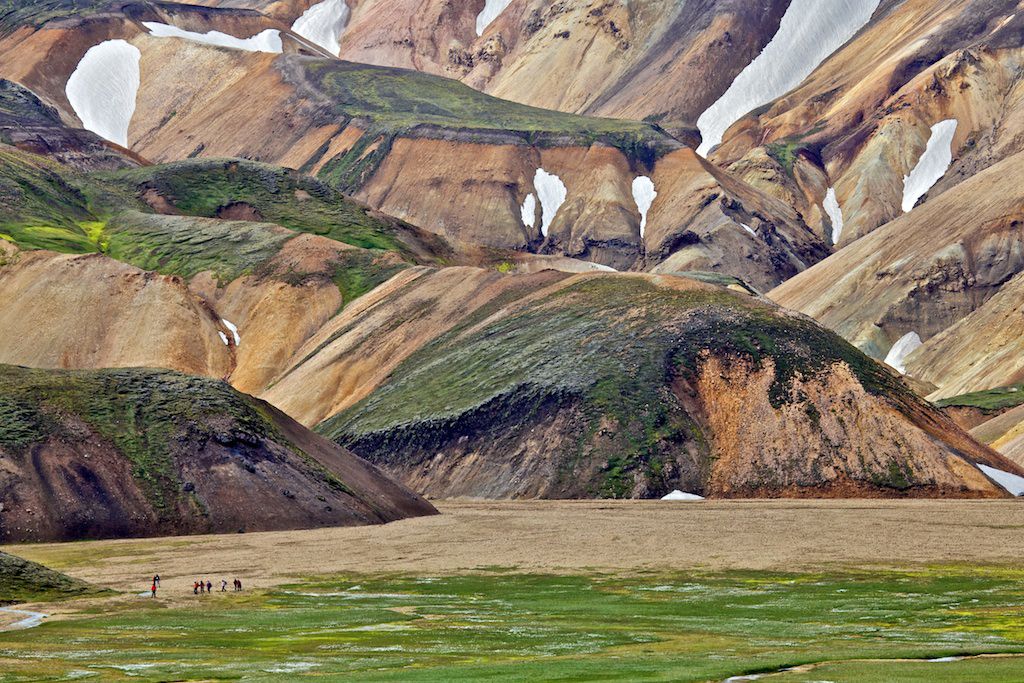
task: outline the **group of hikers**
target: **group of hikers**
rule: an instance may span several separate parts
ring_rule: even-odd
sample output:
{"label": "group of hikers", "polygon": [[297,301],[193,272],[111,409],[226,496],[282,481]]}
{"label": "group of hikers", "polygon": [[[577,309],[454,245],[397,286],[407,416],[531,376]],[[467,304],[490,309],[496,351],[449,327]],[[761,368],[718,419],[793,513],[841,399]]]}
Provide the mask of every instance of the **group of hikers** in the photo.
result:
{"label": "group of hikers", "polygon": [[[213,593],[213,583],[208,580],[199,580],[194,582],[193,587],[194,594],[209,593]],[[158,573],[152,578],[151,589],[151,596],[155,598],[157,594],[157,591],[160,586],[160,577]],[[242,591],[242,582],[237,578],[233,580],[233,591]],[[227,580],[222,579],[220,592],[227,592]]]}

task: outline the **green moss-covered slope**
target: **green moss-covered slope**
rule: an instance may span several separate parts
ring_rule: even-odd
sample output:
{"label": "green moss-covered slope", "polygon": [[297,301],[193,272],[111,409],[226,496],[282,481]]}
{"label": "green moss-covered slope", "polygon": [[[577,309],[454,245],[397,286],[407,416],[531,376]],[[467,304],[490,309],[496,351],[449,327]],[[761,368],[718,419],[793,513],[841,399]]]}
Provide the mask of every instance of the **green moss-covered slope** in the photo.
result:
{"label": "green moss-covered slope", "polygon": [[5,477],[0,482],[0,540],[46,540],[308,527],[379,522],[432,511],[428,505],[395,485],[347,453],[323,441],[266,404],[238,392],[225,383],[163,370],[125,369],[94,371],[39,370],[0,365],[0,452],[5,462]]}
{"label": "green moss-covered slope", "polygon": [[36,563],[0,551],[0,605],[18,603],[56,600],[83,594],[94,590],[86,583]]}
{"label": "green moss-covered slope", "polygon": [[965,394],[937,401],[936,405],[943,408],[954,407],[976,408],[986,412],[1000,412],[1024,404],[1024,383]]}
{"label": "green moss-covered slope", "polygon": [[[706,485],[714,451],[703,405],[692,389],[709,355],[729,365],[741,364],[750,372],[770,368],[774,374],[763,400],[781,415],[794,405],[805,424],[820,422],[822,407],[796,387],[797,379],[824,381],[836,364],[846,366],[863,390],[910,416],[924,405],[892,374],[828,330],[806,318],[790,315],[745,294],[713,286],[661,287],[644,277],[585,277],[489,320],[489,306],[412,355],[370,397],[319,425],[318,431],[402,475],[420,476],[433,457],[512,457],[517,464],[502,463],[523,477],[529,461],[544,459],[547,482],[529,493],[556,496],[604,496],[651,495],[682,483],[701,490]],[[779,433],[780,443],[796,437]]]}
{"label": "green moss-covered slope", "polygon": [[296,57],[311,85],[330,99],[335,114],[349,118],[368,120],[382,127],[401,130],[429,124],[450,129],[564,135],[579,140],[584,138],[624,142],[628,140],[640,144],[648,143],[654,147],[670,142],[668,136],[652,125],[635,121],[578,116],[524,105],[486,95],[457,81],[410,70],[340,61]]}
{"label": "green moss-covered slope", "polygon": [[402,251],[404,247],[397,234],[412,227],[376,216],[365,207],[349,200],[336,191],[313,178],[288,169],[245,160],[203,159],[190,160],[99,175],[97,178],[133,198],[148,190],[167,201],[175,211],[192,216],[217,217],[234,207],[242,207],[256,219],[276,223],[293,230],[317,234],[358,247]]}

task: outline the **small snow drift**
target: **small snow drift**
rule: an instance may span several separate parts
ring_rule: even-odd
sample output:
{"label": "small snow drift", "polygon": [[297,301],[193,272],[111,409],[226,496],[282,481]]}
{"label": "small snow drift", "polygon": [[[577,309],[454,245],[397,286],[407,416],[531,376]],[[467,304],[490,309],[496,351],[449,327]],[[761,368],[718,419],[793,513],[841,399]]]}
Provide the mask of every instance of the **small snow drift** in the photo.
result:
{"label": "small snow drift", "polygon": [[542,224],[541,229],[542,235],[546,237],[557,212],[566,199],[567,195],[567,188],[558,176],[547,172],[543,168],[538,168],[535,175],[534,182],[536,192],[542,206]]}
{"label": "small snow drift", "polygon": [[911,212],[917,203],[946,172],[952,162],[952,142],[958,123],[954,118],[934,124],[931,129],[931,134],[925,150],[910,175],[904,177],[904,190],[902,208],[903,212]]}
{"label": "small snow drift", "polygon": [[683,492],[679,490],[673,490],[672,492],[662,497],[661,500],[666,501],[691,501],[704,500],[703,497],[695,494]]}
{"label": "small snow drift", "polygon": [[994,468],[983,464],[977,463],[977,467],[987,476],[1015,496],[1019,496],[1024,495],[1024,478],[1017,475]]}
{"label": "small snow drift", "polygon": [[869,20],[881,0],[792,0],[775,35],[761,53],[738,76],[722,97],[700,116],[697,124],[703,138],[697,153],[705,156],[720,143],[726,130],[747,113],[777,98],[797,86],[834,52],[854,36]]}
{"label": "small snow drift", "polygon": [[292,31],[321,47],[336,56],[340,53],[340,39],[348,23],[350,16],[350,9],[344,0],[325,0],[309,7],[292,25]]}
{"label": "small snow drift", "polygon": [[272,29],[265,30],[247,39],[242,39],[217,31],[201,33],[184,30],[172,25],[154,22],[142,22],[154,37],[161,38],[179,38],[203,44],[253,52],[281,53],[283,49],[279,31]]}
{"label": "small snow drift", "polygon": [[657,195],[653,181],[648,176],[639,176],[632,182],[632,194],[641,216],[640,229],[640,237],[644,238],[647,221],[647,215]]}
{"label": "small snow drift", "polygon": [[916,332],[909,332],[902,337],[894,344],[883,362],[904,375],[906,371],[905,363],[909,355],[922,346],[922,341]]}
{"label": "small snow drift", "polygon": [[521,215],[524,225],[531,228],[535,227],[536,219],[536,199],[535,194],[531,193],[526,196],[521,207]]}
{"label": "small snow drift", "polygon": [[92,47],[87,51],[70,77],[65,88],[68,101],[86,129],[108,140],[127,147],[129,125],[135,110],[137,93],[140,85],[140,67],[141,53],[137,48],[123,40],[109,40]]}
{"label": "small snow drift", "polygon": [[838,244],[844,226],[842,209],[838,202],[834,187],[829,187],[823,203],[823,209],[830,218],[832,226],[832,241],[833,245]]}
{"label": "small snow drift", "polygon": [[740,223],[741,227],[748,233],[753,237],[757,238],[757,234],[754,229],[750,226],[744,223]]}
{"label": "small snow drift", "polygon": [[484,8],[477,17],[476,26],[476,32],[478,36],[482,35],[488,25],[494,21],[508,6],[512,0],[485,0],[485,4]]}
{"label": "small snow drift", "polygon": [[221,319],[221,321],[227,328],[232,334],[235,346],[240,346],[240,337],[238,329],[233,323],[225,319]]}

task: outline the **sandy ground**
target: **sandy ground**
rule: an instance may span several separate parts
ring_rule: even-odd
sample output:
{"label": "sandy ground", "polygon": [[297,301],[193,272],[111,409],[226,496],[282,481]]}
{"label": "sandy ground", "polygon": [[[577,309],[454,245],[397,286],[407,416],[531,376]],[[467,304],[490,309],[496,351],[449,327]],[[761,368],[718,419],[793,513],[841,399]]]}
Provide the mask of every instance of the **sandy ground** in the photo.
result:
{"label": "sandy ground", "polygon": [[649,501],[551,501],[505,502],[453,501],[437,503],[441,516],[408,520],[383,526],[209,536],[10,546],[2,548],[92,582],[123,590],[144,590],[154,572],[162,574],[164,587],[176,592],[200,575],[212,579],[241,577],[247,587],[265,587],[292,579],[332,573],[452,573],[494,567],[543,572],[622,571],[743,568],[748,569],[800,570],[954,564],[1024,565],[1024,501],[707,501],[694,503]]}

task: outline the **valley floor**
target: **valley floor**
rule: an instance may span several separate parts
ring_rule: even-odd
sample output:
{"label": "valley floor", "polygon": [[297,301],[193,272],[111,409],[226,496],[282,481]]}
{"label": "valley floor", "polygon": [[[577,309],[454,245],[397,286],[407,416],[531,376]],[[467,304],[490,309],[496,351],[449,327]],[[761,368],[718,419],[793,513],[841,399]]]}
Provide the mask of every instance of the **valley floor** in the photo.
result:
{"label": "valley floor", "polygon": [[663,501],[434,501],[442,514],[378,526],[227,535],[9,546],[5,550],[85,580],[120,590],[148,589],[147,577],[155,573],[192,582],[194,575],[241,577],[262,588],[312,575],[348,572],[424,572],[446,574],[496,567],[542,573],[692,569],[807,570],[972,563],[1024,566],[1024,547],[1019,543],[1024,525],[1024,501],[894,500],[806,500],[669,502]]}
{"label": "valley floor", "polygon": [[[437,504],[443,515],[377,527],[181,538],[12,546],[4,549],[122,593],[21,608],[50,614],[40,627],[0,632],[0,681],[94,679],[99,680],[293,680],[307,675],[322,680],[721,680],[769,672],[768,681],[1024,680],[1024,563],[1020,559],[1024,505],[1015,501],[907,501],[501,502],[449,501]],[[194,597],[191,583],[201,576],[215,582],[241,577],[247,590]],[[164,580],[157,600],[139,595],[158,571]]]}

